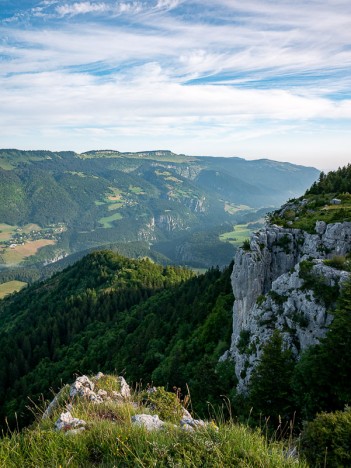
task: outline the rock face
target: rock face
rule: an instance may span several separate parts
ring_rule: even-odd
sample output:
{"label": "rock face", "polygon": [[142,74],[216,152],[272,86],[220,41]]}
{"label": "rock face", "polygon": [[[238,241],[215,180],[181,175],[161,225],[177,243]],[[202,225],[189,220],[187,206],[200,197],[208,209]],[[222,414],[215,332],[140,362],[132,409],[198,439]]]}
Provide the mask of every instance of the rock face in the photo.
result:
{"label": "rock face", "polygon": [[245,392],[253,369],[262,352],[262,347],[272,335],[274,328],[281,331],[285,345],[297,355],[309,346],[316,343],[324,336],[332,318],[322,297],[318,297],[314,287],[306,283],[300,270],[302,260],[308,260],[310,265],[310,274],[316,278],[316,282],[323,282],[326,288],[336,288],[347,279],[348,273],[325,265],[323,261],[336,255],[344,255],[351,250],[351,222],[329,224],[316,222],[316,235],[297,229],[281,228],[274,225],[261,230],[251,236],[250,245],[246,250],[239,249],[236,255],[232,276],[232,285],[235,298],[233,313],[233,331],[230,350],[223,355],[221,359],[232,359],[235,363],[235,372],[239,380],[238,388],[239,392]]}

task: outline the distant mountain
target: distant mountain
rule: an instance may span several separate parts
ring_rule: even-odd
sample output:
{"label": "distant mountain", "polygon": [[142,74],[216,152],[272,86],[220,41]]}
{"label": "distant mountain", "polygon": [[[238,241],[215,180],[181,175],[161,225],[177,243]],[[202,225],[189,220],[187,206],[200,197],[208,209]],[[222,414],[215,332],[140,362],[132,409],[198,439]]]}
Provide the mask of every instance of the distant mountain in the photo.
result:
{"label": "distant mountain", "polygon": [[[253,222],[263,214],[254,215],[259,209],[277,207],[286,199],[300,194],[318,178],[318,169],[267,160],[249,161],[240,158],[196,157],[175,154],[169,151],[159,151],[124,153],[112,150],[89,151],[81,154],[70,152],[3,150],[0,154],[0,269],[19,265],[29,267],[58,260],[75,252],[117,243],[123,249],[122,244],[133,242],[136,255],[145,256],[145,241],[149,256],[159,258],[160,252],[158,246],[162,244],[162,256],[167,252],[166,262],[186,263],[199,268],[218,264],[223,266],[234,253],[233,243],[219,241],[219,234],[230,231],[239,218],[249,213]],[[200,235],[206,248],[199,251],[199,243],[192,243],[193,234]],[[191,244],[191,254],[180,246],[185,242]]]}

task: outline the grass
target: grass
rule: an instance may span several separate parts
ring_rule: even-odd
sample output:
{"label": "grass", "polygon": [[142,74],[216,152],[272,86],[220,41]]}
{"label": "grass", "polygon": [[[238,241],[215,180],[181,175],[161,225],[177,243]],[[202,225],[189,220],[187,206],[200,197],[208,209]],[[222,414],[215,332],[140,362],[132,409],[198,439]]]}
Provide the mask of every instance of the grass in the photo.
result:
{"label": "grass", "polygon": [[[135,414],[155,413],[154,407],[145,405],[143,398],[138,394],[131,395],[134,401],[116,402],[109,400],[97,405],[81,398],[72,402],[68,397],[68,391],[64,390],[60,405],[49,418],[42,420],[39,413],[35,424],[21,432],[10,433],[0,440],[0,467],[12,468],[23,467],[112,467],[211,467],[222,468],[230,466],[243,467],[308,467],[304,462],[286,457],[286,448],[282,443],[270,442],[257,430],[253,430],[246,426],[232,422],[224,423],[222,419],[191,432],[182,429],[169,422],[163,429],[149,432],[145,429],[132,424],[131,416]],[[71,412],[72,416],[86,421],[86,430],[77,434],[71,434],[54,430],[54,424],[67,402],[73,403]],[[167,392],[161,391],[168,397],[162,400],[171,405],[168,412],[173,418],[176,413],[172,409],[176,396]],[[104,390],[112,389],[114,376],[108,376],[98,384]],[[163,414],[167,417],[167,411]]]}
{"label": "grass", "polygon": [[115,202],[117,203],[112,203],[108,205],[108,209],[109,211],[113,211],[118,209],[124,206],[123,202]]}
{"label": "grass", "polygon": [[25,287],[27,283],[19,281],[14,280],[1,284],[0,285],[0,299],[2,299],[6,296],[14,292],[16,292],[20,290]]}
{"label": "grass", "polygon": [[30,223],[22,227],[22,231],[27,234],[33,231],[41,231],[42,229],[38,224],[32,223]]}
{"label": "grass", "polygon": [[235,204],[227,202],[225,202],[224,206],[224,210],[230,214],[235,214],[240,211],[246,210],[250,210],[253,209],[249,207],[249,206],[241,204]]}
{"label": "grass", "polygon": [[145,194],[145,193],[141,187],[136,186],[132,186],[130,185],[128,189],[131,193],[138,195],[140,195]]}
{"label": "grass", "polygon": [[[291,208],[282,213],[279,209],[270,215],[270,222],[284,227],[302,229],[310,233],[315,233],[315,225],[317,221],[323,221],[328,224],[338,222],[351,221],[351,194],[325,194],[321,195],[306,195],[307,204],[301,205],[302,197],[295,201]],[[342,204],[334,205],[329,202],[334,198],[339,198]]]}
{"label": "grass", "polygon": [[122,219],[124,217],[119,213],[114,213],[113,215],[106,217],[100,218],[99,221],[103,226],[103,228],[112,228],[113,226],[112,222],[118,220]]}
{"label": "grass", "polygon": [[252,231],[248,226],[248,224],[240,224],[242,225],[237,225],[233,226],[233,230],[229,232],[224,233],[219,236],[220,241],[229,242],[236,246],[240,246],[244,241],[245,240],[249,238]]}

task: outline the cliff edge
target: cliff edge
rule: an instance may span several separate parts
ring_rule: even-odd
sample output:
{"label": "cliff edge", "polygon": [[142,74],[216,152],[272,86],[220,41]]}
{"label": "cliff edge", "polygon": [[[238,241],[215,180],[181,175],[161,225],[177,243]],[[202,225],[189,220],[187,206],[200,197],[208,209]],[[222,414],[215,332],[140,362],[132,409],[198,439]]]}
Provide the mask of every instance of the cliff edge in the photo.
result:
{"label": "cliff edge", "polygon": [[245,393],[253,370],[260,356],[264,345],[272,335],[275,328],[281,331],[284,344],[298,357],[301,351],[318,342],[325,334],[332,318],[329,311],[338,296],[341,285],[347,278],[349,273],[343,269],[343,260],[351,249],[351,222],[343,222],[328,224],[319,220],[315,226],[315,233],[311,234],[301,229],[287,228],[271,225],[252,235],[250,241],[246,243],[237,252],[231,278],[235,299],[233,311],[233,330],[230,349],[223,355],[222,359],[232,359],[235,363],[235,372],[238,379],[238,392]]}

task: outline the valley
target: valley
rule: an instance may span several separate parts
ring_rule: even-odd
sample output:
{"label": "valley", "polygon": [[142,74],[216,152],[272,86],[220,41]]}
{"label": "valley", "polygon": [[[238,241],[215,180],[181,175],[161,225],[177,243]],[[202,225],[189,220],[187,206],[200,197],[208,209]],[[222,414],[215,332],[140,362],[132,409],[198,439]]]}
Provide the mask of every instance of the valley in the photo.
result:
{"label": "valley", "polygon": [[304,191],[319,175],[316,169],[265,160],[247,161],[241,158],[197,157],[175,154],[169,151],[155,151],[135,153],[123,153],[111,150],[91,151],[81,154],[70,152],[8,150],[0,150],[0,197],[4,202],[0,207],[0,282],[4,282],[16,268],[17,273],[13,279],[27,281],[29,268],[33,277],[45,277],[45,266],[66,257],[66,264],[80,252],[113,245],[122,253],[133,250],[135,256],[144,256],[168,264],[180,264],[195,268],[207,268],[213,265],[224,266],[245,237],[260,225],[263,216],[286,198]]}

